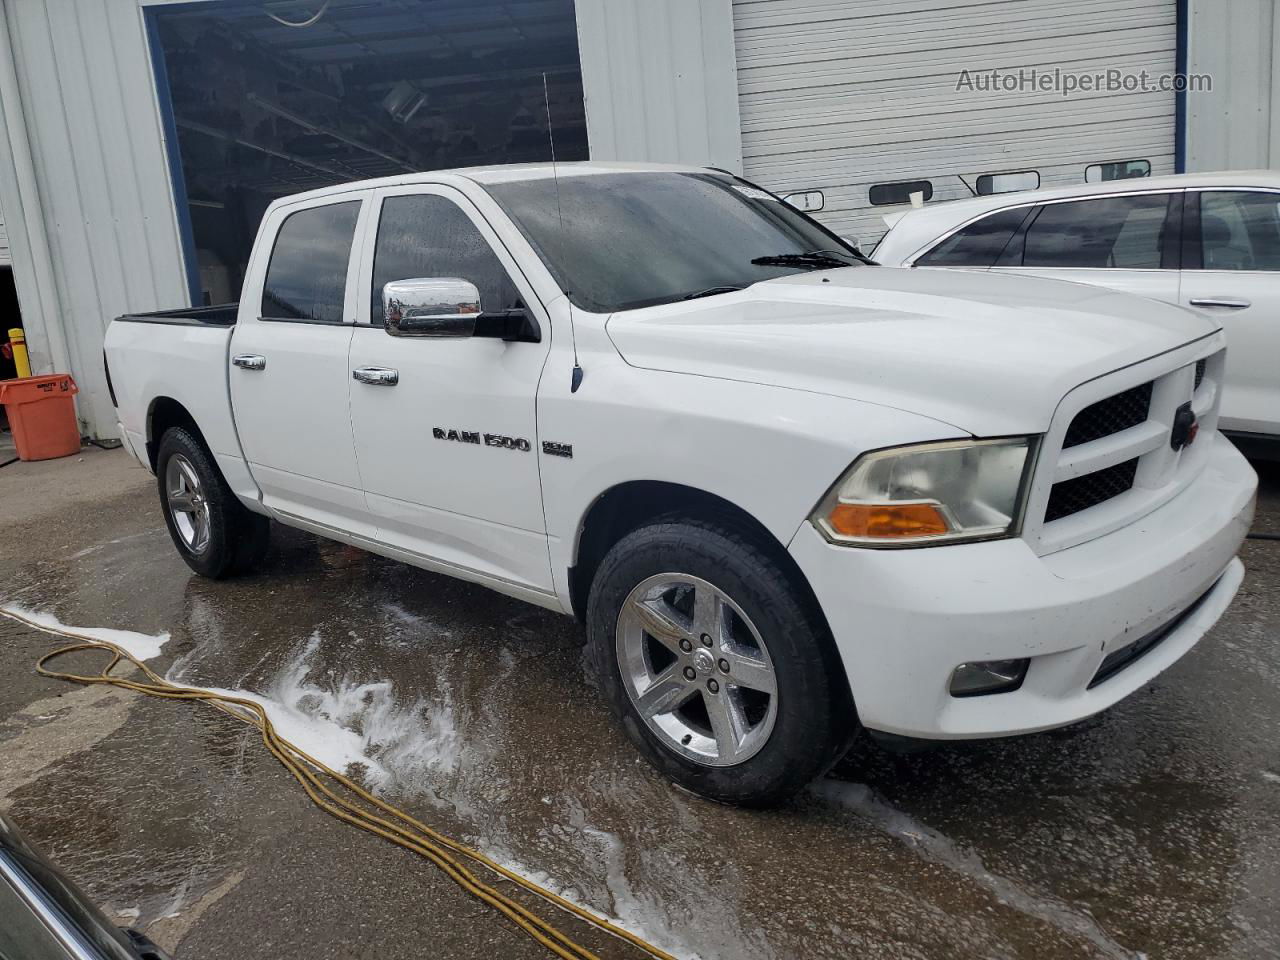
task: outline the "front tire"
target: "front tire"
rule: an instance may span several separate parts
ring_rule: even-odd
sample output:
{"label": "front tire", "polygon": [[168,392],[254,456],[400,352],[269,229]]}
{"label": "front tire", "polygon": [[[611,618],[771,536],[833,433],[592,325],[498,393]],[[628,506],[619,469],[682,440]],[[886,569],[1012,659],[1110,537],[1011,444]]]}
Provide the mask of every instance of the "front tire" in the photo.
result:
{"label": "front tire", "polygon": [[220,579],[252,570],[261,562],[268,546],[270,525],[267,518],[249,511],[236,499],[202,442],[188,428],[174,427],[163,433],[157,453],[156,472],[162,508],[169,533],[182,558],[194,572],[212,579]]}
{"label": "front tire", "polygon": [[856,721],[839,660],[822,617],[779,555],[732,526],[670,517],[639,529],[620,540],[604,558],[594,578],[587,610],[589,641],[612,708],[643,755],[676,784],[717,801],[767,807],[783,800],[825,772],[846,750]]}

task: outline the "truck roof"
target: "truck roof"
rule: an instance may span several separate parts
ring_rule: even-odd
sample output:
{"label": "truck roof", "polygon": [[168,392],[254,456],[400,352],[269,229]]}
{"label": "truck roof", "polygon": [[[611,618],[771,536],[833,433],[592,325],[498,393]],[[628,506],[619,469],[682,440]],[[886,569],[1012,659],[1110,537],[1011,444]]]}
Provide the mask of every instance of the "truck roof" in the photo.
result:
{"label": "truck roof", "polygon": [[378,178],[346,182],[282,197],[274,201],[272,205],[372,188],[424,184],[447,184],[462,179],[481,184],[507,183],[516,181],[546,179],[556,175],[564,177],[609,173],[696,172],[708,172],[710,168],[675,164],[610,161],[581,161],[559,162],[553,166],[549,161],[479,166],[426,171]]}

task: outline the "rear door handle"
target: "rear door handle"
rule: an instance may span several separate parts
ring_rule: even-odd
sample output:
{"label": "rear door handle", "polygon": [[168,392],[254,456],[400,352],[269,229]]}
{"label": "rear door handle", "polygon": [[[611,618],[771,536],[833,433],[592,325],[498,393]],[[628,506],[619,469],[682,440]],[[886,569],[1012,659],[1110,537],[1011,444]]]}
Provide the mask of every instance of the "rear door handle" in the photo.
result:
{"label": "rear door handle", "polygon": [[266,368],[266,358],[260,355],[246,355],[237,355],[232,358],[232,364],[237,367],[247,370],[260,371]]}
{"label": "rear door handle", "polygon": [[1248,300],[1232,298],[1194,298],[1189,301],[1192,306],[1203,307],[1212,307],[1232,309],[1245,309],[1250,307],[1252,303]]}
{"label": "rear door handle", "polygon": [[398,383],[399,377],[398,371],[390,368],[374,367],[360,367],[352,370],[353,379],[359,382],[371,385],[394,386]]}

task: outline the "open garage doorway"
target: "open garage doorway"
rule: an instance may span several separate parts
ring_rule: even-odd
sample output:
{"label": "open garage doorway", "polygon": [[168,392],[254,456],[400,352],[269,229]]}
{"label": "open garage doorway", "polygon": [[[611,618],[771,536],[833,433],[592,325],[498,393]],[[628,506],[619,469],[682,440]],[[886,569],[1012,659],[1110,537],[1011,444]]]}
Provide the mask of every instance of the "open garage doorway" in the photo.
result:
{"label": "open garage doorway", "polygon": [[550,153],[543,83],[546,77],[558,159],[587,159],[588,153],[580,62],[573,0],[313,0],[225,0],[147,7],[148,25],[162,112],[167,125],[177,204],[184,231],[189,280],[196,304],[237,300],[255,232],[266,206],[278,197],[340,182],[457,166],[546,160]]}

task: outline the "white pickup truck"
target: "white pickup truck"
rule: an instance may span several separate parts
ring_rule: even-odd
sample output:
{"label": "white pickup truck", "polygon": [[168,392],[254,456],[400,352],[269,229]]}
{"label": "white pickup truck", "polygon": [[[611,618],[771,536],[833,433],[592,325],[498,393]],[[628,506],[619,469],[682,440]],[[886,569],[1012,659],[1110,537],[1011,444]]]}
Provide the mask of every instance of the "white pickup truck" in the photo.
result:
{"label": "white pickup truck", "polygon": [[585,622],[603,689],[638,748],[672,781],[721,801],[775,803],[827,769],[861,728],[885,740],[1001,737],[1074,723],[1132,693],[1187,652],[1222,614],[1242,581],[1237,551],[1253,516],[1256,475],[1216,430],[1225,336],[1210,320],[1177,307],[1083,285],[1048,280],[876,268],[818,224],[741,179],[708,169],[586,163],[459,170],[338,186],[277,201],[265,212],[237,306],[119,317],[106,334],[108,371],[126,445],[155,476],[174,544],[194,571],[215,578],[252,568],[266,550],[269,518],[578,617]]}

